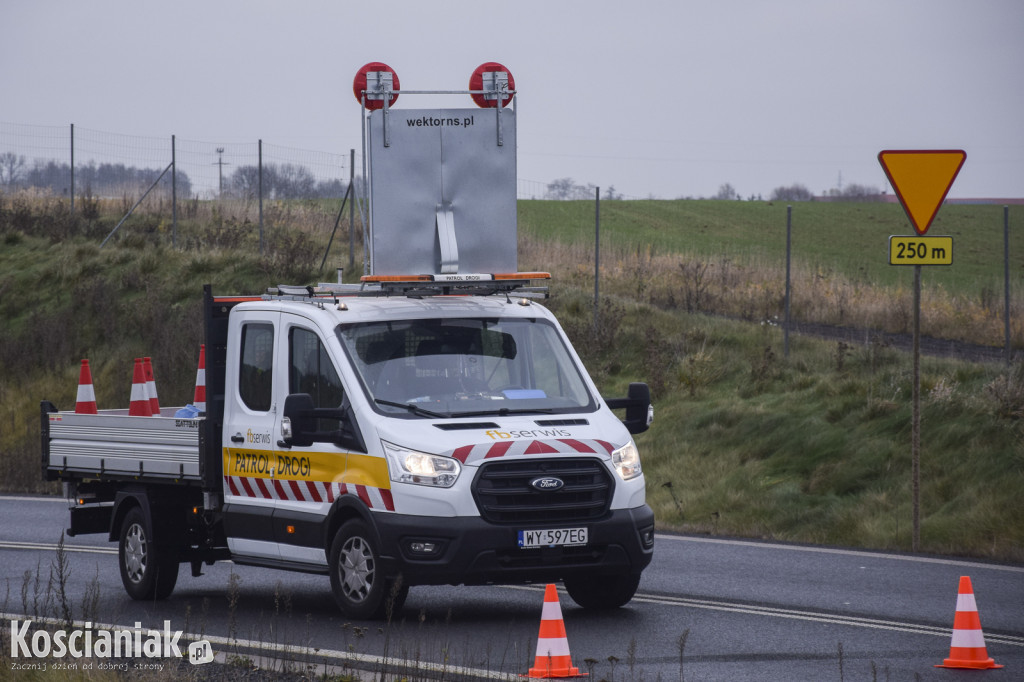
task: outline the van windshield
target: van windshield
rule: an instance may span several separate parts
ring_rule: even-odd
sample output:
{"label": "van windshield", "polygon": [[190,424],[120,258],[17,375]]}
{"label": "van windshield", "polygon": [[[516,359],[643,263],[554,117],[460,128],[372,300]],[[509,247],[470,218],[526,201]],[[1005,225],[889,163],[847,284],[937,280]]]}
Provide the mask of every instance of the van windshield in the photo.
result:
{"label": "van windshield", "polygon": [[554,326],[545,320],[526,319],[438,318],[339,325],[337,332],[342,345],[356,369],[363,388],[374,407],[387,415],[431,418],[532,413],[536,414],[593,411],[597,407],[579,370]]}

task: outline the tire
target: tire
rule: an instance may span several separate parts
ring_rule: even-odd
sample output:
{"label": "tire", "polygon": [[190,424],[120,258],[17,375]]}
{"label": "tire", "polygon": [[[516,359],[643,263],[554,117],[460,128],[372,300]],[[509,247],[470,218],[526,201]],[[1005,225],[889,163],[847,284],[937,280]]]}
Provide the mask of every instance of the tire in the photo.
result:
{"label": "tire", "polygon": [[618,575],[580,575],[564,579],[564,585],[571,598],[580,606],[586,609],[597,610],[608,610],[622,607],[632,599],[639,585],[640,574],[626,574]]}
{"label": "tire", "polygon": [[402,584],[400,579],[388,579],[382,574],[379,551],[375,535],[366,523],[359,519],[352,519],[341,525],[332,542],[329,562],[332,592],[340,609],[346,616],[356,619],[384,619],[401,610],[408,593],[408,587]]}
{"label": "tire", "polygon": [[129,596],[136,600],[162,600],[171,594],[177,581],[179,565],[176,557],[172,550],[153,541],[151,530],[147,526],[145,516],[141,508],[135,507],[126,514],[121,527],[119,546],[119,565],[123,585]]}

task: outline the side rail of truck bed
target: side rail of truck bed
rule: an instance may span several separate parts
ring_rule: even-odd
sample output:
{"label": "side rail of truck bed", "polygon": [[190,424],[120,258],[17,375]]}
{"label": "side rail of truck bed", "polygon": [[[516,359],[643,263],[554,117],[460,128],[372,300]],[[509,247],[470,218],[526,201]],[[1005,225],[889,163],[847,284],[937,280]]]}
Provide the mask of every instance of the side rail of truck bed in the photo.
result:
{"label": "side rail of truck bed", "polygon": [[128,416],[128,409],[101,410],[97,415],[58,411],[52,403],[44,400],[41,405],[42,437],[42,466],[47,480],[82,478],[120,480],[202,481],[201,460],[204,419],[179,419],[172,417],[148,417]]}

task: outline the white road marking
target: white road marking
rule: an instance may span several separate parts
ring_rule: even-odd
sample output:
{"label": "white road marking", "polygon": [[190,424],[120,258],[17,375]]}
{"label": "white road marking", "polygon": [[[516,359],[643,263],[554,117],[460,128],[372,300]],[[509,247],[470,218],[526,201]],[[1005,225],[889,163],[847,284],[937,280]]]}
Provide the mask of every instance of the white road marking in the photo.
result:
{"label": "white road marking", "polygon": [[[53,543],[38,543],[28,542],[0,541],[0,549],[42,550],[53,551],[57,550],[57,544]],[[111,547],[87,546],[64,543],[64,551],[69,552],[108,554],[117,554],[119,549]]]}
{"label": "white road marking", "polygon": [[854,556],[865,558],[895,560],[977,568],[1011,572],[1024,573],[1024,566],[1019,566],[916,555],[891,554],[871,551],[795,545],[715,538],[669,535],[658,533],[655,540],[669,541],[710,543],[804,552]]}

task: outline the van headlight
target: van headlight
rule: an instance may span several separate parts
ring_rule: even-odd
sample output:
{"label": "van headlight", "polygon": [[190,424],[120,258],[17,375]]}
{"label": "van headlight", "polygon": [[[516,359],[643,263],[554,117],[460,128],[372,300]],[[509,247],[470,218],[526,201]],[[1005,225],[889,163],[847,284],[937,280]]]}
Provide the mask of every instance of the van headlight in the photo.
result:
{"label": "van headlight", "polygon": [[453,458],[427,454],[382,441],[383,446],[388,459],[391,481],[446,488],[453,486],[461,471],[461,463]]}
{"label": "van headlight", "polygon": [[632,441],[611,453],[612,464],[622,480],[629,480],[639,476],[642,472],[642,468],[638,451],[634,443]]}

